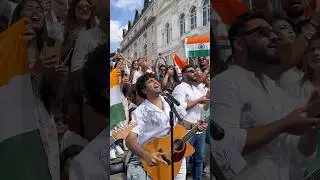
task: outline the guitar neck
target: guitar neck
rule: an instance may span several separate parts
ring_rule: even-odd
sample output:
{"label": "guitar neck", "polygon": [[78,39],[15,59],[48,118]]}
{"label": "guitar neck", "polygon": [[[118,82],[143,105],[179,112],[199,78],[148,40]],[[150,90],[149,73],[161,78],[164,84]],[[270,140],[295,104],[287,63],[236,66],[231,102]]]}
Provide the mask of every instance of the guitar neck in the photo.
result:
{"label": "guitar neck", "polygon": [[320,169],[317,169],[313,171],[305,177],[304,176],[303,180],[318,180],[320,176]]}
{"label": "guitar neck", "polygon": [[[186,135],[181,138],[183,142],[186,142],[190,140],[198,131],[198,125],[201,123],[197,123],[196,126],[191,129]],[[204,119],[204,122],[208,123],[207,122],[209,121],[209,117],[208,117]]]}

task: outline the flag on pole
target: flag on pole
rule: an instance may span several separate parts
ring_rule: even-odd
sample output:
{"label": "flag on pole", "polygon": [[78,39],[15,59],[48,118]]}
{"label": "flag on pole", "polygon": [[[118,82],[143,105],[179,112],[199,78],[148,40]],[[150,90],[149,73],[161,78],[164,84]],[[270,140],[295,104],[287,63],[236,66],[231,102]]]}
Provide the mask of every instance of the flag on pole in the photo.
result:
{"label": "flag on pole", "polygon": [[182,69],[187,65],[186,62],[175,53],[173,53],[172,56],[175,63],[179,68],[179,69],[183,70]]}
{"label": "flag on pole", "polygon": [[115,68],[111,71],[110,76],[110,127],[112,128],[113,126],[126,119],[124,108],[122,102],[121,94],[119,77],[118,70],[119,69]]}
{"label": "flag on pole", "polygon": [[28,63],[27,42],[21,37],[25,24],[25,20],[21,20],[11,26],[4,32],[0,34],[0,51],[1,55],[0,60],[0,70],[1,74],[0,79],[0,120],[1,124],[0,129],[0,170],[1,168],[0,179],[3,180],[7,179],[14,180],[51,180],[51,177],[48,166],[48,161],[39,132],[39,126],[36,118],[35,109],[35,104],[32,89]]}
{"label": "flag on pole", "polygon": [[210,56],[210,36],[197,36],[193,37],[190,37],[185,39],[185,44],[186,56],[187,58],[192,57],[203,57]]}

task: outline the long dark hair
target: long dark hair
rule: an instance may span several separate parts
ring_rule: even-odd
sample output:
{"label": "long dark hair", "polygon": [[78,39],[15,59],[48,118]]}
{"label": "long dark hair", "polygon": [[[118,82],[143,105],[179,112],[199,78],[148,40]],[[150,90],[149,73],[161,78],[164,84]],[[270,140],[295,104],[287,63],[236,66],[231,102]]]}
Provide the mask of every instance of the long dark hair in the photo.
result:
{"label": "long dark hair", "polygon": [[173,66],[171,65],[167,67],[166,72],[167,73],[169,68],[173,69],[174,73],[172,79],[173,77],[174,82],[179,83],[180,82],[178,74],[176,68]]}
{"label": "long dark hair", "polygon": [[[26,4],[26,3],[30,1],[34,1],[40,4],[41,6],[41,3],[39,1],[35,0],[23,0],[18,4],[13,12],[10,25],[14,24],[15,23],[21,19],[21,12]],[[39,51],[43,48],[44,44],[44,41],[46,37],[47,32],[46,29],[45,24],[44,27],[36,34],[37,38],[37,48]]]}
{"label": "long dark hair", "polygon": [[[39,88],[40,98],[43,103],[45,107],[48,112],[51,112],[52,110],[51,100],[53,99],[55,94],[51,83],[50,83],[48,78],[44,77],[41,77],[40,87]],[[13,13],[12,18],[11,24],[13,24],[20,20],[22,18],[21,16],[21,12],[26,4],[28,3],[26,2],[33,1],[38,2],[40,5],[40,2],[35,0],[22,0],[16,7]],[[37,48],[40,52],[41,51],[44,45],[44,40],[46,36],[46,28],[44,24],[44,27],[36,34],[37,38]]]}
{"label": "long dark hair", "polygon": [[[65,23],[67,26],[65,35],[65,39],[69,36],[70,32],[74,30],[76,27],[77,22],[76,21],[76,8],[77,4],[82,0],[74,0],[70,3],[70,7],[68,11],[68,15]],[[89,29],[91,28],[93,24],[92,23],[94,20],[94,12],[92,9],[91,15],[87,23],[87,29]],[[85,0],[92,6],[93,6],[92,2],[89,0]]]}

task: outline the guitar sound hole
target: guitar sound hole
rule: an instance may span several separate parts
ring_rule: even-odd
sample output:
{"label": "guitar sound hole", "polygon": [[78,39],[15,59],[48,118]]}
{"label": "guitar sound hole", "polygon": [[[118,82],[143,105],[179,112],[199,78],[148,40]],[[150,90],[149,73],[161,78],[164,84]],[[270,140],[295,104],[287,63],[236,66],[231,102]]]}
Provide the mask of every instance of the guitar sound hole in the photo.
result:
{"label": "guitar sound hole", "polygon": [[183,150],[184,146],[184,142],[182,140],[178,139],[177,138],[174,142],[174,149],[175,151],[179,151]]}

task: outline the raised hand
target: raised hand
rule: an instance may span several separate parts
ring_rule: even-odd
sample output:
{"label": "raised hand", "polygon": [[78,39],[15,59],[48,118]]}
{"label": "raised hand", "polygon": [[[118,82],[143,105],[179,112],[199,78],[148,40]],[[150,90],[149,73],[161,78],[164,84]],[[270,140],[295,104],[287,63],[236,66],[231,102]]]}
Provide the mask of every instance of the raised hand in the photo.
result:
{"label": "raised hand", "polygon": [[40,60],[43,66],[43,67],[51,69],[56,67],[58,65],[60,56],[59,57],[59,53],[56,47],[48,47],[47,43],[45,43],[43,48],[40,54]]}
{"label": "raised hand", "polygon": [[302,135],[306,133],[306,132],[313,131],[313,129],[318,128],[320,127],[320,119],[318,118],[309,118],[304,115],[303,115],[306,111],[306,109],[304,108],[299,108],[289,114],[284,118],[280,121],[280,125],[283,129],[285,133],[296,135]]}

